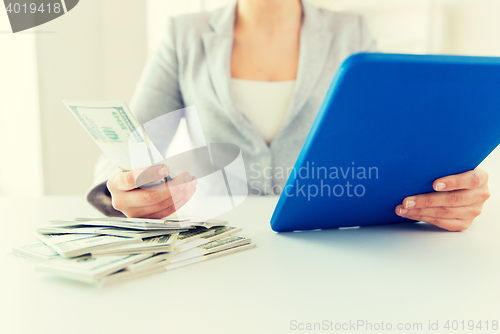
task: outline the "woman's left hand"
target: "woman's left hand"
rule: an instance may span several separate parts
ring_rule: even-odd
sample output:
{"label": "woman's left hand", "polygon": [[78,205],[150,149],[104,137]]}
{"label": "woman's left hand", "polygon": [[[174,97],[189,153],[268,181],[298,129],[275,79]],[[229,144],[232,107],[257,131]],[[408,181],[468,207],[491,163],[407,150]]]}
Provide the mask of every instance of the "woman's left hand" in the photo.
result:
{"label": "woman's left hand", "polygon": [[426,222],[450,231],[462,231],[470,227],[473,221],[482,211],[483,204],[490,196],[490,192],[488,186],[488,174],[482,169],[477,168],[474,170],[463,173],[444,177],[434,180],[433,187],[436,192],[417,195],[408,197],[404,199],[402,205],[396,206],[396,213],[400,216],[414,220]]}

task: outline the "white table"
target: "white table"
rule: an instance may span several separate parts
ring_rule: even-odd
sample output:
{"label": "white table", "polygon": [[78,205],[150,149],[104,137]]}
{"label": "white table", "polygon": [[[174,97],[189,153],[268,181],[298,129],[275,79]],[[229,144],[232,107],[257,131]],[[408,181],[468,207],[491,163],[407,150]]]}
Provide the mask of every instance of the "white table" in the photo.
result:
{"label": "white table", "polygon": [[[345,230],[276,234],[269,228],[269,221],[276,202],[276,198],[249,198],[235,210],[225,215],[232,225],[243,227],[243,234],[257,242],[258,248],[152,276],[105,288],[97,288],[35,272],[33,263],[7,254],[12,247],[28,243],[35,228],[46,224],[47,219],[64,219],[76,216],[93,216],[97,214],[79,197],[45,197],[37,199],[0,199],[0,228],[1,292],[0,333],[24,333],[93,333],[278,333],[313,332],[299,329],[298,324],[331,322],[340,324],[359,321],[370,321],[373,328],[391,323],[393,332],[400,322],[405,327],[420,322],[425,333],[430,322],[439,321],[439,332],[463,332],[443,329],[446,320],[461,320],[489,321],[490,331],[485,331],[484,323],[482,332],[500,333],[500,329],[491,332],[491,320],[500,321],[500,248],[499,199],[490,199],[482,215],[467,232],[448,233],[424,224],[409,224]],[[315,332],[336,332],[324,330]]]}

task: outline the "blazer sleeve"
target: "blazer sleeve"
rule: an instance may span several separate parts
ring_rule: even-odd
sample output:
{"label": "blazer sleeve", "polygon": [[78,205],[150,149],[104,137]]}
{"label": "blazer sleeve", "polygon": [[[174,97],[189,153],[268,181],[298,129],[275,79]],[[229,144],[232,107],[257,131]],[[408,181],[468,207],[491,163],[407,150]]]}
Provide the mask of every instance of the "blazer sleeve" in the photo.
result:
{"label": "blazer sleeve", "polygon": [[[144,124],[158,117],[170,112],[183,108],[183,101],[179,85],[179,72],[178,59],[176,51],[176,40],[174,23],[173,19],[169,19],[167,32],[156,50],[149,58],[141,75],[130,103],[131,110],[137,118],[140,124]],[[95,164],[93,185],[88,191],[86,196],[89,203],[107,216],[123,216],[123,214],[112,207],[111,196],[107,188],[106,184],[110,177],[121,170],[103,155],[101,155]],[[169,117],[169,124],[161,124],[164,128],[160,136],[155,135],[155,145],[166,149],[172,141],[183,113],[174,113],[175,117]]]}
{"label": "blazer sleeve", "polygon": [[374,38],[373,38],[367,22],[366,18],[362,16],[360,16],[360,52],[378,52],[378,49],[377,44]]}

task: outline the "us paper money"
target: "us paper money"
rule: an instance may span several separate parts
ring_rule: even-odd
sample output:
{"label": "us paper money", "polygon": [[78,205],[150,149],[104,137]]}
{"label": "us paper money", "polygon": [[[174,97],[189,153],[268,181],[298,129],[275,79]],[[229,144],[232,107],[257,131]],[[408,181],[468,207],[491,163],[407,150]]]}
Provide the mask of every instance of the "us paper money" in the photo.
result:
{"label": "us paper money", "polygon": [[251,243],[251,239],[239,236],[231,236],[206,243],[195,248],[186,251],[168,258],[166,261],[174,263],[201,256],[221,251],[240,246],[246,245]]}
{"label": "us paper money", "polygon": [[211,236],[215,234],[215,229],[211,228],[212,229],[198,228],[196,229],[180,233],[178,237],[177,236],[176,246],[182,245],[183,244],[191,240],[200,239],[198,238],[204,237]]}
{"label": "us paper money", "polygon": [[149,219],[135,218],[115,217],[93,218],[75,218],[75,221],[86,222],[98,221],[114,223],[122,223],[124,222],[133,224],[157,226],[158,225],[172,225],[179,224],[180,227],[183,223],[186,227],[192,226],[193,227],[204,227],[209,228],[215,226],[222,226],[227,224],[226,220],[211,219],[207,220],[200,219],[199,217],[196,217],[184,215],[184,219],[179,219],[176,217],[172,217],[176,214],[172,215],[162,219]]}
{"label": "us paper money", "polygon": [[86,256],[68,259],[66,258],[58,258],[40,263],[37,267],[38,270],[83,282],[90,283],[95,283],[104,276],[111,274],[123,269],[128,265],[150,256],[149,254],[138,254],[134,255],[126,255],[101,257],[97,258]]}
{"label": "us paper money", "polygon": [[142,268],[142,270],[131,271],[127,270],[123,270],[116,273],[104,277],[98,281],[97,280],[97,285],[102,286],[107,286],[113,284],[119,283],[142,277],[151,275],[163,272],[167,271],[166,270],[165,266],[151,266],[153,267]]}
{"label": "us paper money", "polygon": [[94,235],[96,236],[96,234],[89,235],[75,234],[63,234],[65,235],[57,234],[47,234],[35,233],[35,236],[41,241],[48,246],[50,246],[54,244],[73,241],[88,237]]}
{"label": "us paper money", "polygon": [[253,243],[248,243],[250,244],[245,244],[241,246],[235,247],[228,249],[199,256],[190,258],[185,260],[167,264],[164,268],[168,271],[192,264],[209,260],[214,258],[219,257],[226,255],[253,248],[257,245]]}
{"label": "us paper money", "polygon": [[[165,264],[184,260],[185,259],[198,256],[201,254],[207,254],[206,250],[190,252],[187,251],[199,247],[212,248],[208,252],[213,252],[250,243],[252,240],[243,237],[229,238],[228,234],[237,232],[242,229],[228,226],[226,227],[218,228],[214,228],[209,235],[203,238],[198,238],[178,246],[179,239],[181,235],[178,236],[175,244],[175,249],[168,253],[160,253],[144,260],[131,265],[126,269],[130,271],[137,271],[155,264],[161,262]],[[227,239],[223,242],[218,243],[219,249],[214,248],[215,243],[208,240],[216,240],[225,238]],[[179,252],[185,252],[189,255],[180,256]],[[187,233],[191,233],[191,231],[183,233],[185,237]],[[198,234],[190,234],[196,236]],[[190,246],[188,247],[181,247],[183,246]]]}
{"label": "us paper money", "polygon": [[74,221],[75,222],[67,221],[57,221],[53,220],[49,222],[58,226],[90,226],[111,227],[124,228],[128,229],[141,230],[175,230],[195,228],[189,224],[182,222],[167,222],[162,224],[154,223],[146,223],[132,222],[116,220],[96,220]]}
{"label": "us paper money", "polygon": [[[132,238],[103,235],[87,235],[83,234],[79,235],[65,235],[61,236],[55,235],[45,235],[39,234],[36,236],[47,245],[49,246],[60,255],[64,257],[75,257],[91,253],[98,250],[136,243],[141,243],[143,239],[137,238]],[[68,237],[73,237],[73,239],[68,239]]]}
{"label": "us paper money", "polygon": [[[114,274],[107,275],[98,281],[98,285],[108,285],[148,275],[166,271],[170,271],[182,267],[200,262],[206,261],[215,258],[253,248],[257,245],[250,243],[224,250],[190,258],[183,261],[176,262],[164,261],[156,262],[147,266],[148,265],[136,266],[132,265]],[[139,264],[144,261],[136,263]],[[149,259],[143,260],[148,261]]]}
{"label": "us paper money", "polygon": [[175,252],[167,253],[159,253],[152,256],[141,261],[139,261],[130,265],[125,268],[129,271],[134,272],[141,271],[146,268],[150,268],[156,265],[157,264],[162,262],[162,265],[166,264],[166,262],[163,262],[165,259],[167,259],[173,255],[178,253],[178,251],[173,251]]}
{"label": "us paper money", "polygon": [[187,231],[187,229],[154,230],[150,231],[128,229],[112,227],[99,227],[80,225],[61,225],[59,226],[50,226],[37,229],[37,233],[44,234],[89,234],[108,235],[126,237],[137,237],[143,239],[158,236],[169,234],[175,234]]}
{"label": "us paper money", "polygon": [[51,248],[42,242],[37,242],[39,243],[31,244],[27,245],[13,248],[12,251],[14,254],[36,261],[44,261],[60,257],[60,255]]}
{"label": "us paper money", "polygon": [[175,248],[181,252],[183,252],[207,243],[211,241],[217,240],[236,233],[242,230],[240,228],[229,226],[222,226],[220,227],[214,227],[210,229],[210,233],[202,234],[204,233],[186,238],[183,236],[188,235],[192,232],[190,231],[184,232],[179,234],[178,240],[176,243]]}
{"label": "us paper money", "polygon": [[[148,219],[104,218],[82,218],[77,221],[54,221],[52,225],[38,229],[35,235],[42,242],[14,248],[11,253],[42,263],[37,266],[40,270],[62,277],[98,285],[105,285],[164,271],[170,270],[216,257],[254,247],[249,238],[234,235],[240,228],[225,225],[227,221],[203,221],[188,219],[184,221],[173,219],[152,220]],[[183,230],[175,227],[191,224]]]}
{"label": "us paper money", "polygon": [[147,238],[140,243],[124,245],[118,245],[118,247],[107,247],[107,249],[103,249],[93,250],[90,253],[94,256],[112,255],[125,254],[148,253],[171,252],[174,248],[174,244],[178,234],[170,234],[157,237]]}
{"label": "us paper money", "polygon": [[[165,159],[148,138],[141,125],[137,120],[124,101],[111,101],[97,102],[64,100],[63,102],[84,128],[107,157],[116,165],[124,171],[141,168],[148,168]],[[131,154],[134,154],[134,159],[131,161]]]}
{"label": "us paper money", "polygon": [[186,229],[198,227],[203,227],[208,229],[217,226],[222,226],[227,224],[227,221],[219,220],[195,221],[150,220],[152,219],[145,220],[126,218],[113,218],[115,219],[97,218],[92,219],[86,218],[76,218],[74,222],[68,221],[58,221],[54,220],[50,221],[52,224],[62,226],[78,226],[82,225],[89,226],[115,227],[142,230],[160,230],[173,229],[177,230],[182,229]]}

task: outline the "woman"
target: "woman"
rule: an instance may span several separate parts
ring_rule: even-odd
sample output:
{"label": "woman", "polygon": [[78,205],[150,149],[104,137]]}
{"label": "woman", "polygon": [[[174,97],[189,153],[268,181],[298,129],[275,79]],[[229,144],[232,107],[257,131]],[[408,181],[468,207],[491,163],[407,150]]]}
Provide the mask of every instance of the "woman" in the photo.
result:
{"label": "woman", "polygon": [[[168,33],[157,52],[149,59],[132,100],[131,107],[142,124],[166,113],[192,105],[196,105],[207,142],[228,142],[238,145],[242,151],[248,173],[252,171],[258,172],[249,175],[249,188],[253,194],[269,194],[284,187],[286,176],[276,174],[266,175],[265,171],[287,168],[293,166],[337,68],[350,54],[375,50],[375,45],[362,18],[352,14],[336,13],[316,8],[306,1],[292,0],[240,0],[228,6],[210,13],[199,13],[170,19]],[[197,179],[186,173],[181,173],[161,191],[138,189],[132,173],[119,172],[107,161],[101,157],[96,167],[96,185],[88,194],[89,201],[107,215],[125,215],[129,217],[159,218],[169,215],[189,200],[196,189]],[[475,217],[480,214],[483,204],[489,196],[487,172],[477,169],[461,174],[444,177],[433,182],[436,192],[409,197],[395,208],[397,214],[408,218],[424,221],[452,231],[464,230],[469,227]],[[182,115],[164,127],[162,142],[170,144]],[[191,136],[196,146],[201,143],[200,134],[193,131],[194,122],[186,117]],[[151,181],[166,176],[168,172],[165,167],[159,166],[149,177]]]}

